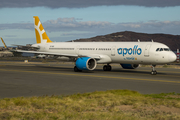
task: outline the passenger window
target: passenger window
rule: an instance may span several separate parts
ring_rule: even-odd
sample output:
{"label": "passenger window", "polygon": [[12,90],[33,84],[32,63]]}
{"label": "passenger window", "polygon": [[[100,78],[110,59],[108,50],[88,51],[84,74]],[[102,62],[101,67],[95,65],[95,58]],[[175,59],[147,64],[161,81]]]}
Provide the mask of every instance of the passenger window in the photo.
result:
{"label": "passenger window", "polygon": [[160,51],[163,51],[163,48],[160,48]]}
{"label": "passenger window", "polygon": [[159,51],[159,48],[157,48],[156,51]]}

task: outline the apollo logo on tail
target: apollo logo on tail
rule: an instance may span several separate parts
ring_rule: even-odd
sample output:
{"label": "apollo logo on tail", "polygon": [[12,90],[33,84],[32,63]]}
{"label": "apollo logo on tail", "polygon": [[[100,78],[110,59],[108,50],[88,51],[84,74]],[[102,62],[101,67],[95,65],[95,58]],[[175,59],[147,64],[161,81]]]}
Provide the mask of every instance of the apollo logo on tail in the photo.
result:
{"label": "apollo logo on tail", "polygon": [[48,43],[52,42],[47,35],[40,21],[38,16],[34,16],[33,19],[34,17],[34,25],[35,29],[36,39],[37,43]]}

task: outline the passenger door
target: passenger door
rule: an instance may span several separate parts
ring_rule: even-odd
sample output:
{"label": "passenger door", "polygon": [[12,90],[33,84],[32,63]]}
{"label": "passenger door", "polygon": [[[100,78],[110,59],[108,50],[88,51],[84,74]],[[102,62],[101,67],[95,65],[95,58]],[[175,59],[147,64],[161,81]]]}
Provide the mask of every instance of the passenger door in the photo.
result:
{"label": "passenger door", "polygon": [[149,57],[149,52],[151,45],[152,44],[148,44],[148,46],[147,44],[145,48],[144,55],[145,57]]}
{"label": "passenger door", "polygon": [[113,46],[111,49],[111,56],[115,56],[116,46]]}

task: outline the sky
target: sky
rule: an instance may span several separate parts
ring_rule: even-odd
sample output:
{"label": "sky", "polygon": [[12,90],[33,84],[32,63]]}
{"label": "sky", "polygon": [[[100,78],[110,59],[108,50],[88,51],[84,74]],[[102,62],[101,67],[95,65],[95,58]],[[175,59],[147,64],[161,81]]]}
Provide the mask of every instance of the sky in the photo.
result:
{"label": "sky", "polygon": [[[35,33],[34,29],[33,16],[39,16],[40,19],[47,34],[52,41],[61,42],[79,39],[82,38],[87,38],[114,33],[116,32],[129,31],[144,33],[151,33],[149,34],[159,33],[176,35],[180,35],[180,0],[0,0],[0,37],[2,37],[7,45],[10,46],[13,44],[23,45],[36,43]],[[3,46],[1,42],[0,41],[0,46]]]}

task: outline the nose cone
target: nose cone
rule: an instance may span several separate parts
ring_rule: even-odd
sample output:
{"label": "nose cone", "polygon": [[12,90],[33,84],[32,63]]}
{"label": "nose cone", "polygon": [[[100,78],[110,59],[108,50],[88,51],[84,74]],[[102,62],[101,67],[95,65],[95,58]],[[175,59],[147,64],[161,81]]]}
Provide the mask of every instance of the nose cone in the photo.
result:
{"label": "nose cone", "polygon": [[173,52],[169,54],[168,59],[169,57],[169,62],[174,62],[177,58],[177,57]]}

